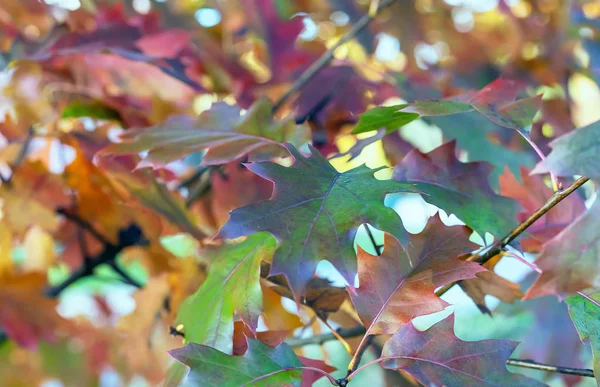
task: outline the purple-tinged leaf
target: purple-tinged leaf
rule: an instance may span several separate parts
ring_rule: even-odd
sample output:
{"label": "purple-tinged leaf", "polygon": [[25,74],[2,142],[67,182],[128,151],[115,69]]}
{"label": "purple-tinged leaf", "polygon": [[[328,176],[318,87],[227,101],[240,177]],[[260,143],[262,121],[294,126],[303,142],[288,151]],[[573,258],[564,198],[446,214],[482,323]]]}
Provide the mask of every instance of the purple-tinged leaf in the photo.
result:
{"label": "purple-tinged leaf", "polygon": [[451,315],[425,331],[418,331],[412,323],[406,325],[389,339],[384,346],[381,359],[386,359],[382,364],[384,368],[403,370],[408,373],[425,386],[469,387],[492,386],[521,386],[525,387],[544,386],[545,384],[519,374],[508,372],[505,362],[517,346],[517,343],[509,340],[486,340],[473,342],[461,341],[454,333],[454,316]]}
{"label": "purple-tinged leaf", "polygon": [[356,259],[353,244],[357,229],[362,223],[368,223],[380,229],[391,232],[405,242],[408,236],[397,213],[383,203],[386,194],[398,192],[415,192],[411,185],[398,183],[391,180],[378,180],[372,175],[377,171],[362,166],[340,174],[317,150],[310,146],[311,156],[304,156],[291,145],[285,145],[295,160],[293,165],[287,168],[273,162],[251,163],[246,167],[261,177],[274,182],[274,192],[270,200],[233,210],[229,220],[220,230],[219,237],[233,238],[266,230],[276,237],[278,244],[273,260],[271,274],[285,274],[296,298],[300,297],[306,285],[312,276],[320,260],[330,260],[349,283],[353,283],[356,272]]}

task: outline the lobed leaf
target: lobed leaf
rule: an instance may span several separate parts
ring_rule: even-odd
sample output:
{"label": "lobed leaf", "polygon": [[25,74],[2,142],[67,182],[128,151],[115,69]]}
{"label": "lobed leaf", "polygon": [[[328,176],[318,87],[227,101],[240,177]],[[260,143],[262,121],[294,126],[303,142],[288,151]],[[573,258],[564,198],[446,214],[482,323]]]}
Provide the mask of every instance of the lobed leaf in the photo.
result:
{"label": "lobed leaf", "polygon": [[274,183],[273,195],[270,200],[236,209],[231,212],[230,219],[221,229],[218,236],[226,238],[234,238],[266,230],[276,237],[278,244],[271,269],[272,274],[285,274],[296,299],[300,296],[314,272],[319,261],[325,259],[333,263],[337,270],[352,284],[356,271],[356,259],[353,244],[357,229],[362,223],[368,223],[384,230],[388,230],[402,240],[407,240],[407,234],[397,213],[383,204],[385,194],[397,192],[415,192],[411,184],[398,183],[391,180],[376,180],[372,174],[377,171],[362,166],[343,173],[337,172],[320,153],[310,146],[311,156],[304,156],[290,144],[285,145],[294,158],[294,164],[287,168],[272,162],[247,164],[247,168]]}
{"label": "lobed leaf", "polygon": [[425,229],[419,234],[411,236],[405,249],[391,234],[386,233],[383,253],[379,256],[373,256],[358,247],[359,276],[359,288],[354,292],[350,292],[350,296],[359,316],[367,328],[367,334],[391,334],[415,317],[443,310],[448,304],[435,295],[435,289],[455,281],[475,277],[478,272],[487,271],[478,264],[458,259],[459,255],[477,248],[475,244],[469,241],[471,230],[463,226],[446,227],[437,215],[430,219]]}
{"label": "lobed leaf", "polygon": [[545,384],[519,374],[509,372],[506,368],[505,362],[518,344],[509,340],[487,340],[472,342],[461,341],[454,333],[454,316],[451,315],[425,331],[418,331],[412,323],[406,325],[386,342],[384,346],[381,359],[385,360],[382,364],[384,368],[404,370],[412,376],[422,384],[428,386],[437,386],[460,387],[471,386],[475,387],[484,386],[544,386]]}
{"label": "lobed leaf", "polygon": [[188,342],[205,344],[231,354],[233,347],[234,319],[235,313],[255,334],[259,316],[262,311],[262,293],[260,285],[260,265],[263,260],[270,261],[273,254],[275,243],[272,237],[266,233],[260,233],[249,236],[245,241],[237,244],[221,246],[214,254],[207,278],[194,295],[185,300],[181,306],[177,321],[183,324],[185,332],[185,337]]}
{"label": "lobed leaf", "polygon": [[488,163],[483,162],[461,163],[455,156],[455,142],[451,141],[426,154],[422,153],[418,150],[411,151],[394,170],[393,179],[406,184],[412,184],[425,194],[422,198],[427,202],[443,209],[449,213],[454,214],[468,226],[482,235],[487,231],[498,237],[504,235],[517,225],[516,216],[518,205],[514,200],[495,194],[489,185],[488,178],[492,168]]}

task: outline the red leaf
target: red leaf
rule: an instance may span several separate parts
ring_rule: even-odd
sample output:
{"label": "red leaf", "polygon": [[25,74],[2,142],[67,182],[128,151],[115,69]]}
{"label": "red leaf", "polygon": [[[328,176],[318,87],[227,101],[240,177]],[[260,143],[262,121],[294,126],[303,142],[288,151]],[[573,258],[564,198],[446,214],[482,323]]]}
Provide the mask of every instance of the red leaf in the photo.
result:
{"label": "red leaf", "polygon": [[350,296],[361,319],[367,328],[367,334],[391,334],[415,317],[443,310],[448,304],[433,293],[436,288],[460,279],[473,278],[479,272],[487,270],[476,263],[456,259],[460,255],[479,247],[468,240],[471,230],[463,226],[446,227],[437,215],[431,218],[424,231],[419,234],[411,236],[410,241],[406,249],[390,234],[385,234],[384,250],[381,256],[373,256],[358,247],[359,277],[359,287],[354,294],[350,291]]}

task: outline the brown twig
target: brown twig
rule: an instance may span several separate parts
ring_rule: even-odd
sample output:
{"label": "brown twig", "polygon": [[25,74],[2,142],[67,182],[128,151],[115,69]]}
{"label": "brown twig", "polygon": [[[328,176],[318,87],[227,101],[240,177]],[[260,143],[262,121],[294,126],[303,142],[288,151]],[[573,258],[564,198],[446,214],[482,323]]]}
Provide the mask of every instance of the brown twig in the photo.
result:
{"label": "brown twig", "polygon": [[541,363],[534,362],[533,360],[521,359],[517,359],[509,358],[506,362],[507,365],[532,369],[549,372],[559,373],[573,375],[588,377],[594,377],[594,372],[590,369],[582,369],[566,367],[555,366]]}
{"label": "brown twig", "polygon": [[[481,264],[485,263],[493,257],[502,252],[505,247],[507,246],[529,227],[545,214],[577,189],[587,182],[590,179],[586,177],[581,177],[564,190],[555,192],[548,201],[514,229],[507,235],[498,241],[482,254],[473,254],[466,258],[467,261],[473,261]],[[443,287],[435,293],[439,297],[445,293],[458,282],[454,282]]]}
{"label": "brown twig", "polygon": [[381,254],[381,245],[378,245],[375,240],[374,235],[373,235],[369,225],[367,224],[365,224],[365,226],[367,233],[374,248],[377,256],[380,256]]}
{"label": "brown twig", "polygon": [[273,113],[277,112],[287,101],[290,97],[309,83],[317,73],[321,70],[333,59],[335,51],[344,44],[351,40],[374,20],[381,10],[391,5],[396,0],[382,0],[377,8],[376,12],[368,13],[361,17],[355,25],[331,47],[324,53],[306,70],[301,74],[292,86],[273,106]]}
{"label": "brown twig", "polygon": [[[295,348],[301,347],[307,345],[321,345],[328,341],[336,340],[336,336],[331,333],[321,335],[313,336],[301,339],[293,338],[286,340],[286,342],[290,347]],[[357,326],[357,327],[345,329],[337,329],[336,331],[338,335],[344,338],[348,338],[360,336],[366,332],[365,327],[361,326]]]}
{"label": "brown twig", "polygon": [[11,184],[13,176],[15,175],[16,171],[20,165],[24,162],[26,156],[29,149],[30,144],[34,136],[34,132],[33,127],[29,127],[27,135],[20,149],[18,154],[12,167],[12,171],[11,175],[7,178],[2,175],[2,182],[6,184]]}

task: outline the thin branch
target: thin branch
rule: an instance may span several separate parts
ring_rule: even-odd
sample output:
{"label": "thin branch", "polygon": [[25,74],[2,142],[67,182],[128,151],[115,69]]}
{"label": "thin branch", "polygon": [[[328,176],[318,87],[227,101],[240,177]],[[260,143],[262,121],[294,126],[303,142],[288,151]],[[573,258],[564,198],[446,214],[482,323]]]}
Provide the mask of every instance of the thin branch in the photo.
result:
{"label": "thin branch", "polygon": [[506,362],[507,365],[532,369],[549,372],[559,373],[573,375],[588,377],[594,377],[594,372],[590,369],[582,369],[556,366],[540,363],[535,362],[531,360],[525,360],[509,358]]}
{"label": "thin branch", "polygon": [[[587,182],[590,179],[586,177],[581,177],[564,190],[555,192],[548,201],[508,234],[503,238],[498,241],[482,254],[473,254],[466,258],[467,261],[472,261],[483,264],[501,252],[507,246],[529,227],[545,214],[577,189]],[[437,296],[441,296],[458,282],[454,282],[443,287],[435,293]]]}
{"label": "thin branch", "polygon": [[124,280],[124,282],[135,287],[139,289],[143,288],[143,284],[142,284],[129,275],[117,262],[113,260],[108,263],[111,268]]}
{"label": "thin branch", "polygon": [[331,334],[333,334],[336,338],[344,347],[347,352],[351,355],[353,355],[353,352],[351,347],[344,337],[339,334],[327,321],[326,319],[318,316],[318,313],[314,315],[319,318],[327,327],[327,328],[331,330]]}
{"label": "thin branch", "polygon": [[20,149],[14,164],[12,168],[12,172],[10,176],[5,179],[3,177],[3,182],[7,184],[11,184],[13,176],[14,176],[18,168],[24,161],[26,156],[29,149],[30,144],[34,136],[34,132],[33,127],[29,127],[27,135]]}
{"label": "thin branch", "polygon": [[375,240],[374,235],[373,235],[369,225],[367,224],[365,224],[365,226],[367,233],[374,248],[376,252],[376,255],[379,256],[381,255],[381,245],[378,245]]}
{"label": "thin branch", "polygon": [[[82,279],[93,275],[95,269],[99,266],[105,264],[110,264],[124,248],[138,244],[143,240],[143,234],[130,239],[125,238],[124,234],[130,230],[125,230],[120,233],[120,240],[118,245],[110,244],[105,244],[104,250],[97,256],[85,263],[80,267],[71,273],[67,279],[58,285],[46,289],[44,293],[47,296],[52,298],[56,297],[71,285]],[[130,228],[136,226],[130,226]]]}
{"label": "thin branch", "polygon": [[277,112],[287,101],[289,98],[301,89],[312,80],[315,75],[321,70],[333,59],[335,50],[352,39],[372,22],[379,12],[393,3],[396,0],[382,0],[379,5],[376,12],[365,14],[354,26],[320,57],[305,71],[298,78],[289,90],[274,104],[273,113]]}
{"label": "thin branch", "polygon": [[87,221],[76,214],[74,214],[63,208],[58,208],[55,212],[64,216],[68,219],[75,223],[83,229],[87,231],[97,240],[103,244],[113,246],[115,245],[107,239],[99,232]]}
{"label": "thin branch", "polygon": [[[290,347],[295,348],[301,347],[307,345],[321,345],[328,341],[336,340],[336,336],[331,333],[326,333],[328,334],[319,335],[301,339],[293,338],[286,340],[286,342]],[[347,329],[337,329],[336,331],[339,336],[346,338],[356,337],[364,334],[366,331],[365,327],[361,326],[356,327]]]}

